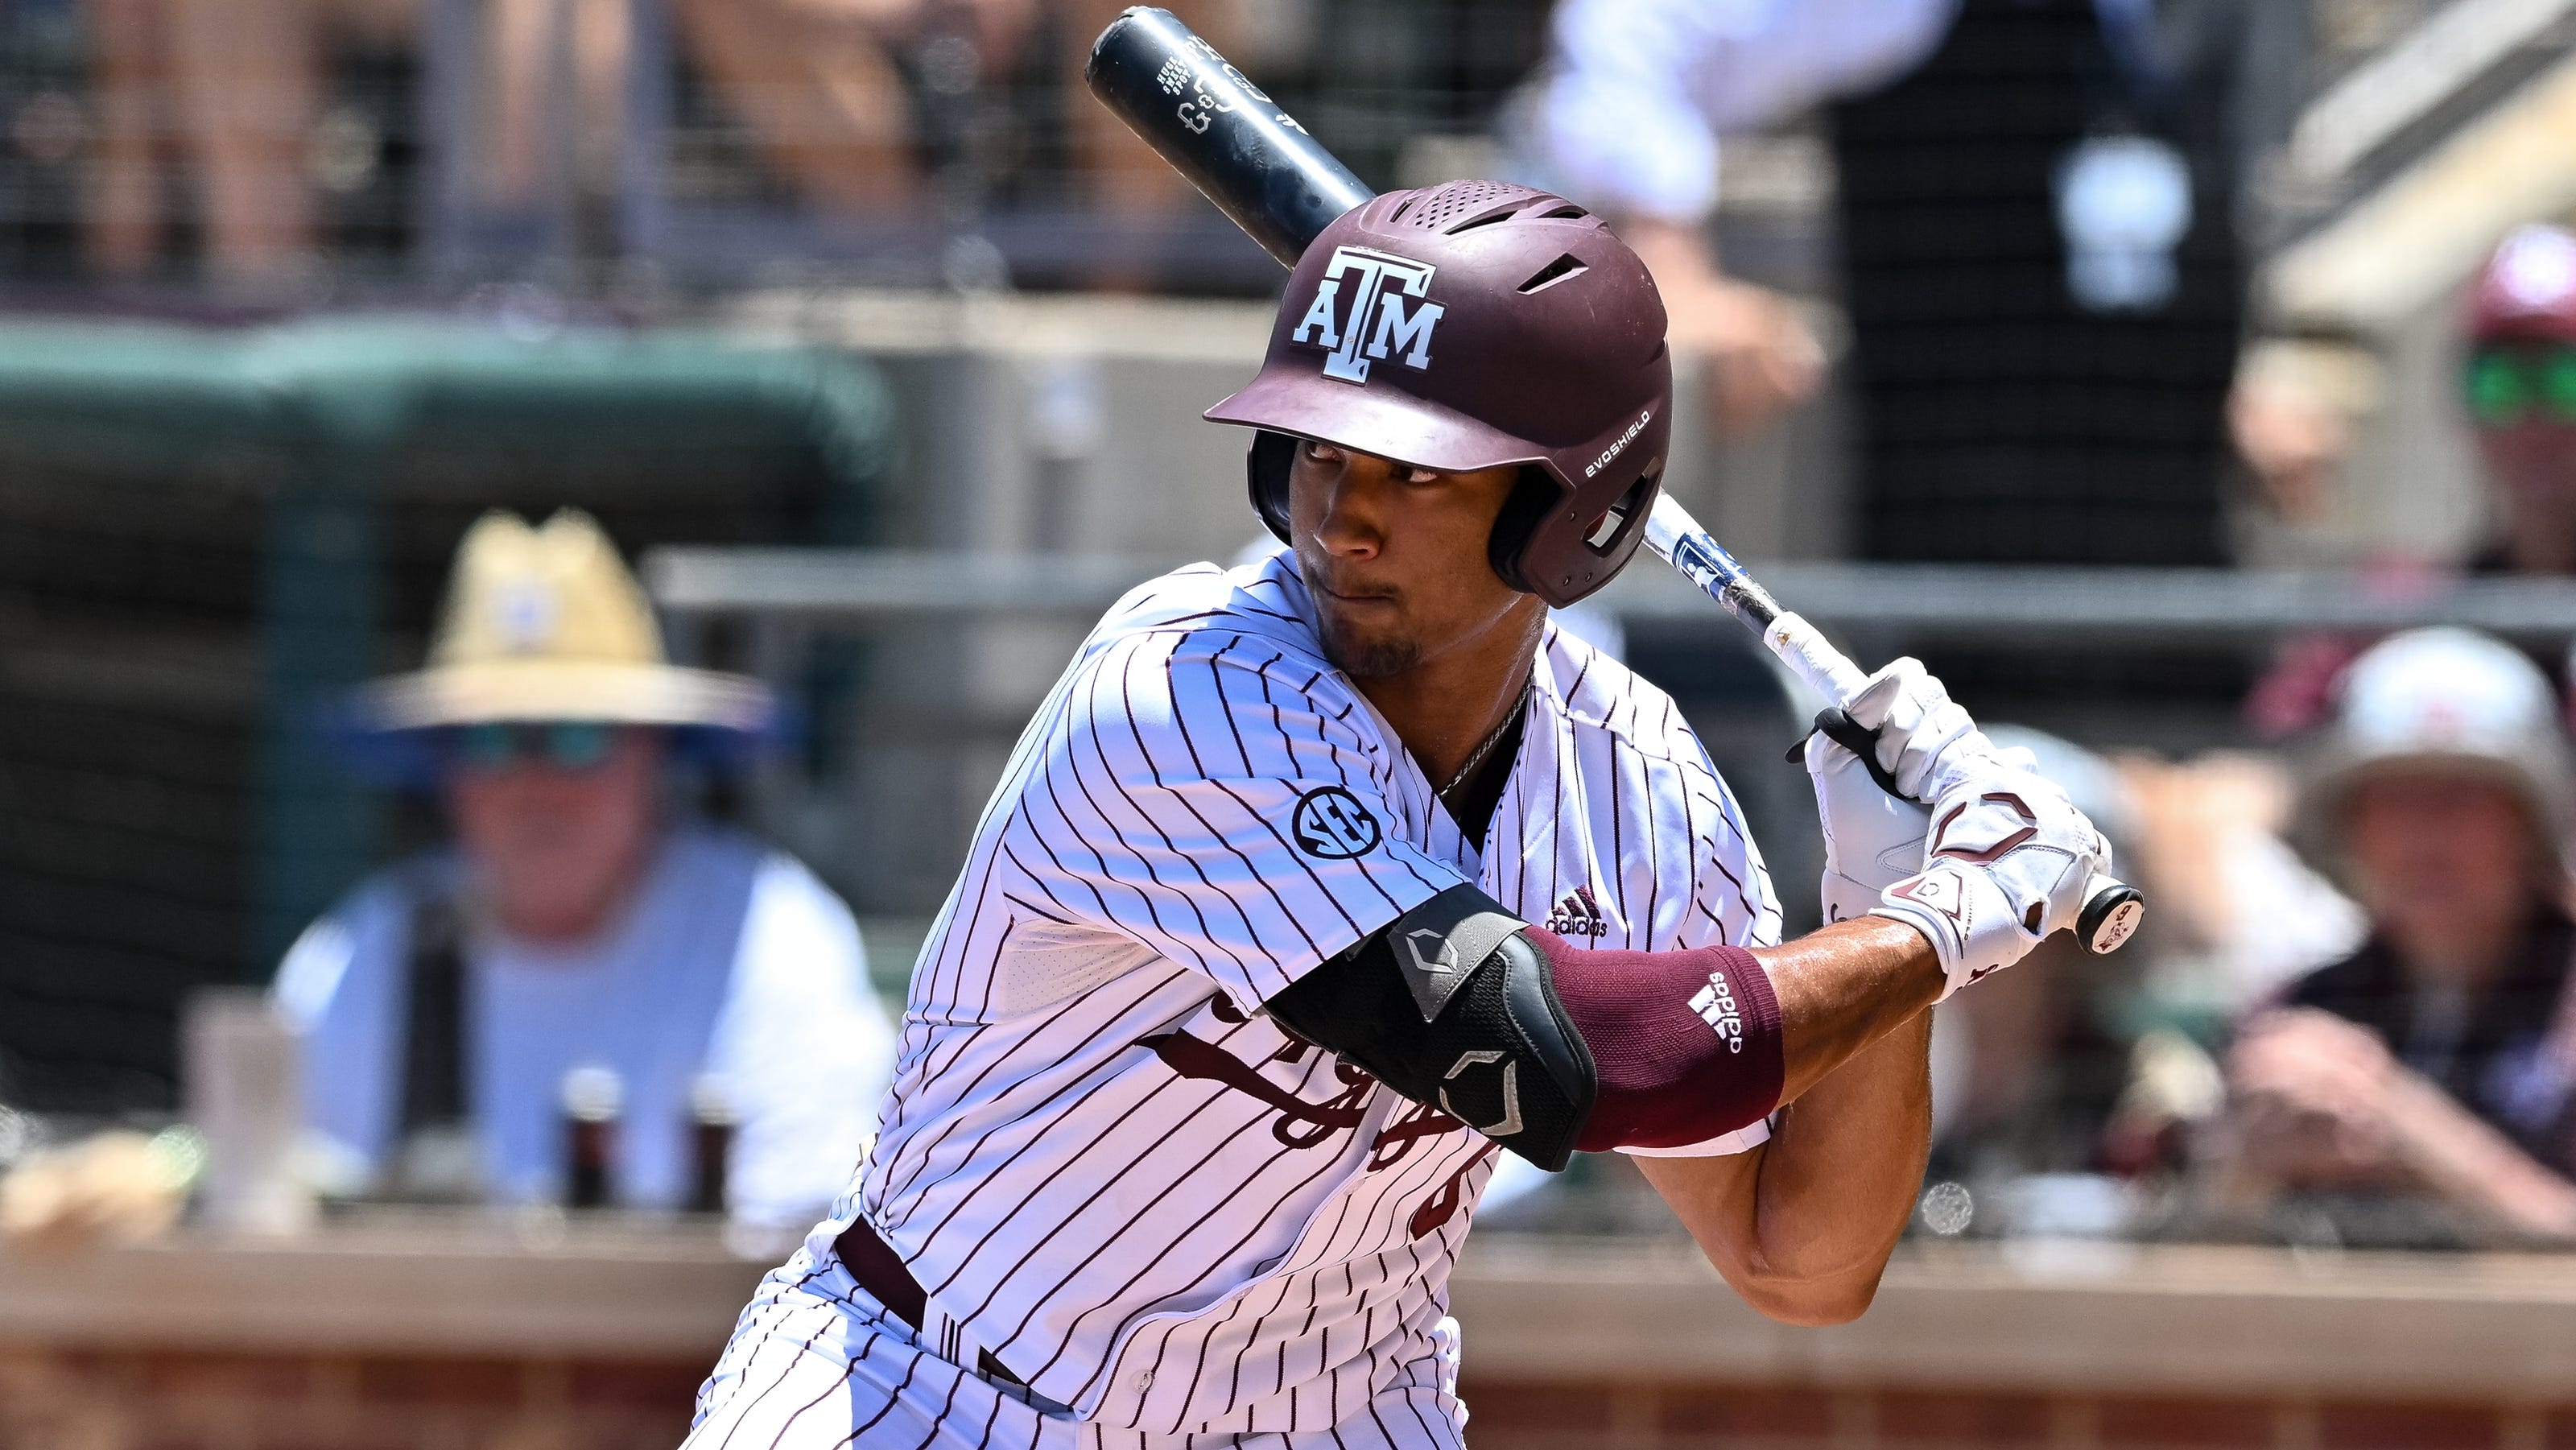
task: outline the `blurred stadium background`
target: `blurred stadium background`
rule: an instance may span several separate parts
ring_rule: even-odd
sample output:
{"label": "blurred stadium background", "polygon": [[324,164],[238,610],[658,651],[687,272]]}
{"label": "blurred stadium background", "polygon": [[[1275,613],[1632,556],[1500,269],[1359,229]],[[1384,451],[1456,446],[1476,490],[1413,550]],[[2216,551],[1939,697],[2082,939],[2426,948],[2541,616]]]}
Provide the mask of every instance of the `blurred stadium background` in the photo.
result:
{"label": "blurred stadium background", "polygon": [[[435,834],[428,805],[361,787],[319,751],[316,721],[352,685],[419,660],[455,539],[485,507],[590,509],[641,566],[681,657],[773,680],[803,720],[797,750],[696,803],[794,849],[860,912],[882,988],[895,998],[1013,736],[1091,619],[1138,577],[1252,544],[1237,437],[1194,416],[1257,364],[1280,274],[1219,216],[1102,134],[1074,74],[1114,5],[928,0],[874,31],[822,0],[0,0],[0,1097],[5,1155],[179,1110],[181,1009],[199,987],[264,982],[298,929],[364,873]],[[2163,767],[2297,746],[2259,688],[2326,642],[2444,621],[2497,631],[2565,674],[2576,581],[2439,582],[2495,525],[2457,400],[2462,289],[2509,230],[2576,210],[2576,6],[2554,0],[2249,0],[2161,6],[2177,26],[2296,11],[2295,41],[2242,36],[2185,118],[2270,107],[2273,129],[2168,128],[2200,178],[2174,310],[2101,322],[2063,297],[2050,167],[2097,122],[2068,96],[2097,16],[2087,0],[1967,0],[1960,36],[1917,76],[1729,138],[1712,236],[1730,275],[1787,294],[1831,358],[1821,394],[1750,435],[1720,436],[1694,364],[1667,484],[1789,600],[1867,659],[1918,652],[1972,709],[2128,762],[2128,810],[2152,815]],[[2031,1038],[2039,1048],[2003,1107],[1944,1141],[1914,1245],[1870,1322],[1805,1338],[1667,1300],[1675,1232],[1614,1162],[1494,1211],[1504,1238],[1460,1294],[1489,1358],[1480,1444],[2576,1445],[2576,1277],[2520,1242],[2422,1207],[2333,1202],[2232,1219],[2197,1190],[2231,1018],[2256,994],[2215,942],[2163,924],[2109,963],[2067,964]],[[719,1249],[644,1225],[444,1228],[442,1281],[408,1277],[400,1238],[372,1219],[331,1245],[228,1251],[183,1238],[107,1263],[0,1254],[0,1445],[282,1444],[664,1444],[746,1278]],[[1549,40],[1547,0],[1207,0],[1188,15],[1375,186],[1510,170]],[[1812,920],[1817,849],[1806,780],[1780,761],[1802,709],[1725,618],[1642,565],[1605,597],[1639,669],[1680,699],[1752,812],[1794,924]],[[2225,450],[2218,399],[2248,369],[2287,380],[2343,433],[2321,475],[2282,493]],[[2046,519],[2026,541],[1957,529],[1937,454]],[[347,1306],[425,1294],[450,1307],[439,1332],[394,1329]],[[1558,1357],[1526,1324],[1562,1314],[1622,1347]],[[529,1331],[533,1294],[605,1300]],[[1953,1333],[1979,1341],[1971,1374],[1918,1346]],[[423,1405],[418,1439],[382,1431],[392,1404]],[[2022,156],[2028,184],[1977,179]]]}

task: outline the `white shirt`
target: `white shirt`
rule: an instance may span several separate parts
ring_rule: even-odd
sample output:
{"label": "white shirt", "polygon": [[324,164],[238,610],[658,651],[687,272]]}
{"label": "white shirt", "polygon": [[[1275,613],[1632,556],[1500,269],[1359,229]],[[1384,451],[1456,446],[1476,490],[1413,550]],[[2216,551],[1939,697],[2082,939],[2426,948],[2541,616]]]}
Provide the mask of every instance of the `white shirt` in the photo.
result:
{"label": "white shirt", "polygon": [[[1546,629],[1519,754],[1484,840],[1465,840],[1411,756],[1355,687],[1321,658],[1306,591],[1284,549],[1255,567],[1195,566],[1139,587],[1098,626],[1021,738],[915,974],[883,1132],[858,1183],[774,1285],[812,1277],[842,1228],[863,1212],[929,1292],[924,1332],[958,1364],[988,1352],[1040,1394],[1105,1427],[1217,1433],[1328,1429],[1441,1353],[1448,1271],[1498,1151],[1489,1140],[1286,1035],[1260,1010],[1265,1000],[1434,894],[1463,882],[1589,946],[1657,949],[1774,942],[1780,922],[1770,883],[1734,802],[1669,699],[1561,629]],[[1683,1152],[1737,1152],[1765,1136],[1760,1124]]]}
{"label": "white shirt", "polygon": [[[618,1074],[624,1094],[611,1181],[618,1203],[670,1208],[687,1201],[693,1165],[690,1092],[701,1073],[715,1076],[737,1117],[727,1174],[729,1211],[741,1221],[784,1226],[810,1224],[845,1181],[864,1149],[892,1057],[892,1031],[868,981],[858,930],[846,906],[801,864],[736,833],[691,826],[666,839],[642,888],[595,940],[567,949],[516,941],[487,926],[464,932],[467,1104],[490,1192],[509,1201],[558,1196],[564,1167],[561,1085],[569,1069],[598,1064]],[[273,994],[302,1037],[307,1126],[375,1173],[398,1145],[413,885],[422,873],[453,891],[459,863],[446,854],[376,874],[298,939],[280,967]]]}
{"label": "white shirt", "polygon": [[1935,50],[1955,15],[1958,0],[1562,0],[1553,18],[1550,65],[1538,98],[1534,159],[1544,181],[1574,199],[1606,211],[1692,224],[1714,207],[1719,177],[1719,136],[1759,128],[1833,97],[1866,90],[1911,68]]}

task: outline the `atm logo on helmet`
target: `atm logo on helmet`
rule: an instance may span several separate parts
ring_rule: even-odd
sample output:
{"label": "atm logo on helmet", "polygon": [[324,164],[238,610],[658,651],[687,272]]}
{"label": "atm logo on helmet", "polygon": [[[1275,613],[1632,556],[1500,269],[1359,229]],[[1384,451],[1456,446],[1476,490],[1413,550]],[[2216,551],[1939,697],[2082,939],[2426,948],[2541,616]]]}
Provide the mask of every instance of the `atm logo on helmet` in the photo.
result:
{"label": "atm logo on helmet", "polygon": [[1330,350],[1322,368],[1327,377],[1364,385],[1373,360],[1394,359],[1415,370],[1427,369],[1433,331],[1446,309],[1425,299],[1435,267],[1413,260],[1360,247],[1341,246],[1333,250],[1313,300],[1289,340]]}

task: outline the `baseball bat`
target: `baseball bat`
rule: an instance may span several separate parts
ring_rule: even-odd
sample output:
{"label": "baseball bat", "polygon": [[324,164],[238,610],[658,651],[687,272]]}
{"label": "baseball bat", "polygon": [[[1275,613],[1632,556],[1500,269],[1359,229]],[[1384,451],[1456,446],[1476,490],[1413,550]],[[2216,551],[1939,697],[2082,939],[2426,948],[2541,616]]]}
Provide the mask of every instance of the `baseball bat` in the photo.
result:
{"label": "baseball bat", "polygon": [[[1134,5],[1097,37],[1084,76],[1091,93],[1285,267],[1293,267],[1309,242],[1336,219],[1376,194],[1210,44],[1166,10]],[[1841,710],[1868,678],[1803,618],[1781,607],[1668,493],[1660,493],[1647,522],[1645,545],[1756,633],[1785,665],[1835,706],[1819,718],[1819,728],[1881,772],[1865,737]],[[2089,952],[2109,952],[2129,938],[2144,914],[2143,896],[2134,888],[2103,875],[2090,884],[2075,934]]]}

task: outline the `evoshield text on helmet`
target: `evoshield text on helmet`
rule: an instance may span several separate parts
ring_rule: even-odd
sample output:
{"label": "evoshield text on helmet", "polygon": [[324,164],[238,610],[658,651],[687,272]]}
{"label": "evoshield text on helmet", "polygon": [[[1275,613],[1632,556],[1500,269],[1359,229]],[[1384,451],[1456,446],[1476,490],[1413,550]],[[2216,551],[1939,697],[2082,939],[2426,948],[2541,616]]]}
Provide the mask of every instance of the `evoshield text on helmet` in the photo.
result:
{"label": "evoshield text on helmet", "polygon": [[1296,439],[1310,439],[1444,473],[1523,465],[1523,477],[1497,520],[1488,555],[1501,578],[1556,605],[1573,603],[1609,581],[1635,551],[1661,479],[1670,437],[1671,376],[1662,303],[1644,266],[1599,218],[1551,193],[1488,180],[1385,194],[1334,221],[1306,251],[1291,277],[1260,375],[1205,416],[1258,429],[1247,463],[1253,504],[1271,531],[1286,540],[1288,476]]}

